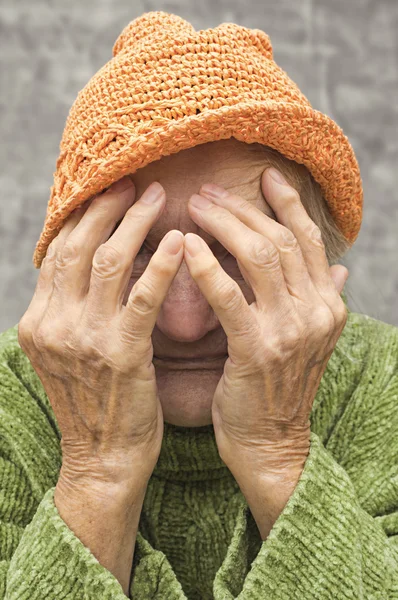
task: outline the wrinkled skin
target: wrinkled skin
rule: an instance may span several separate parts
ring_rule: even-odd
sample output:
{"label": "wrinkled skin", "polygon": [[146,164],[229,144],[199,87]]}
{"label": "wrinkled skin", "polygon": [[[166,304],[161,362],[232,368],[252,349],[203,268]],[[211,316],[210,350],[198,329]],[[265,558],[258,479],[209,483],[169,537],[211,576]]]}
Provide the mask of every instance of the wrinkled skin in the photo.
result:
{"label": "wrinkled skin", "polygon": [[[227,358],[227,337],[215,313],[190,274],[184,259],[160,310],[152,336],[154,356],[173,359],[173,367],[154,360],[159,393],[165,421],[180,426],[202,426],[212,423],[211,407],[214,393],[223,371],[223,366]],[[260,187],[261,175],[268,165],[264,161],[264,157],[251,151],[248,145],[231,138],[197,146],[160,159],[135,172],[131,176],[136,187],[136,197],[139,198],[153,181],[159,181],[166,191],[166,206],[150,232],[135,262],[131,279],[124,298],[125,304],[133,285],[142,274],[159,242],[170,229],[178,229],[184,234],[191,232],[200,235],[208,244],[224,270],[238,283],[248,303],[253,302],[254,296],[251,288],[243,278],[235,258],[213,237],[200,228],[192,219],[188,210],[188,202],[191,195],[199,192],[201,185],[210,181],[249,201],[260,210],[275,220],[275,214],[265,200]],[[193,359],[198,369],[192,370],[176,359]],[[203,363],[210,357],[219,359],[216,366]]]}

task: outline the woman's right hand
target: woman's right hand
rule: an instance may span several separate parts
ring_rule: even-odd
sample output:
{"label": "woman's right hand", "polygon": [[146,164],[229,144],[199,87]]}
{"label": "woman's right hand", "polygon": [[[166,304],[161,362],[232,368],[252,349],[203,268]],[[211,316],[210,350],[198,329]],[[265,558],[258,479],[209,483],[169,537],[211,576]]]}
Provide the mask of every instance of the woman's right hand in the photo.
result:
{"label": "woman's right hand", "polygon": [[[34,296],[18,327],[18,341],[41,380],[55,414],[62,436],[62,474],[64,478],[115,483],[128,481],[133,464],[140,463],[140,473],[149,479],[159,456],[163,435],[163,414],[157,390],[151,337],[160,307],[183,259],[183,234],[175,230],[164,237],[145,270],[132,289],[125,307],[123,301],[135,258],[146,236],[165,206],[165,192],[158,182],[153,182],[135,204],[135,188],[129,176],[124,178],[71,214],[58,235],[51,243],[42,264]],[[158,202],[145,203],[160,191]],[[111,236],[116,223],[122,219],[120,225]]]}

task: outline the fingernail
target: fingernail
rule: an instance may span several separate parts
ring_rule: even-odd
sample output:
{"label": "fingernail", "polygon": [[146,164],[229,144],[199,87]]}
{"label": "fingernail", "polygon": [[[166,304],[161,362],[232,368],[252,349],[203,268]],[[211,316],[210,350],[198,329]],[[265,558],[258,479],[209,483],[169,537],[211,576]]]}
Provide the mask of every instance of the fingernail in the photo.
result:
{"label": "fingernail", "polygon": [[268,172],[272,179],[278,183],[283,185],[287,185],[287,182],[282,175],[278,170],[272,167],[268,169]]}
{"label": "fingernail", "polygon": [[185,246],[189,254],[194,257],[195,256],[200,252],[206,249],[204,243],[201,239],[201,238],[193,234],[186,234],[185,237]]}
{"label": "fingernail", "polygon": [[195,194],[190,198],[190,200],[191,204],[197,208],[201,209],[201,210],[210,208],[213,204],[209,199],[205,198],[202,196]]}
{"label": "fingernail", "polygon": [[126,176],[125,176],[119,180],[118,181],[113,183],[108,190],[113,192],[120,193],[134,186],[133,182],[130,177]]}
{"label": "fingernail", "polygon": [[162,241],[163,249],[169,253],[174,255],[178,253],[182,245],[180,240],[184,237],[183,233],[177,230],[171,230],[165,237]]}
{"label": "fingernail", "polygon": [[209,184],[207,183],[202,185],[200,191],[204,193],[211,198],[213,198],[217,200],[218,198],[222,198],[228,196],[228,192],[223,188],[215,184]]}
{"label": "fingernail", "polygon": [[162,196],[164,191],[163,187],[160,183],[155,181],[149,187],[144,193],[141,199],[143,203],[149,204],[153,204],[159,201]]}

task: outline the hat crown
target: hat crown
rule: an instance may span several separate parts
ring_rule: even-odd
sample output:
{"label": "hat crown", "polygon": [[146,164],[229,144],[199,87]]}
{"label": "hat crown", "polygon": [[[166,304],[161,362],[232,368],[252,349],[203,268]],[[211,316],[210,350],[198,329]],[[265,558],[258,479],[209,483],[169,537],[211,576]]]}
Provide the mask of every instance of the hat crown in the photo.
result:
{"label": "hat crown", "polygon": [[179,40],[201,41],[204,36],[208,40],[213,37],[214,41],[217,41],[216,36],[220,34],[219,41],[228,41],[233,45],[239,43],[255,47],[266,59],[273,60],[273,54],[272,44],[268,35],[263,30],[247,28],[230,22],[223,23],[211,29],[196,31],[193,25],[179,16],[161,11],[150,11],[133,20],[122,30],[113,47],[113,56],[115,57],[121,53],[129,51],[138,46],[144,46],[150,42],[158,42]]}
{"label": "hat crown", "polygon": [[170,14],[163,11],[151,11],[143,14],[129,23],[122,31],[118,37],[113,47],[113,56],[117,56],[121,52],[129,49],[133,47],[142,40],[154,37],[159,40],[163,38],[170,38],[170,34],[190,34],[195,33],[194,27],[188,22],[178,15]]}
{"label": "hat crown", "polygon": [[226,22],[212,28],[196,31],[191,24],[179,16],[162,11],[146,12],[131,22],[122,30],[113,47],[113,57],[98,70],[79,93],[69,112],[60,144],[60,151],[43,229],[36,246],[33,258],[34,265],[39,268],[51,241],[59,232],[71,212],[122,177],[161,158],[197,145],[232,137],[247,144],[258,143],[274,148],[288,159],[305,165],[320,186],[333,218],[347,240],[352,243],[357,238],[362,216],[363,192],[359,168],[353,149],[341,128],[329,117],[314,109],[296,84],[274,60],[270,38],[264,31]]}

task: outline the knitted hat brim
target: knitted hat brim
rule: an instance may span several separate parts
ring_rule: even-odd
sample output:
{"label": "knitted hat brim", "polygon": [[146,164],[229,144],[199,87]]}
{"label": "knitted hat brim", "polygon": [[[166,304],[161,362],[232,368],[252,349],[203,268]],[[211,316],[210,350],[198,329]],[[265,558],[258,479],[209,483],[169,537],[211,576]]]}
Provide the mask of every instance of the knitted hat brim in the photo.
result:
{"label": "knitted hat brim", "polygon": [[156,120],[151,121],[151,130],[148,134],[148,123],[144,123],[145,134],[140,133],[140,123],[137,123],[128,142],[108,158],[91,160],[87,159],[72,183],[63,187],[60,196],[55,196],[55,184],[51,189],[50,203],[52,212],[48,208],[42,231],[33,255],[34,268],[40,268],[50,243],[57,235],[72,212],[91,198],[123,177],[165,156],[205,143],[232,137],[246,143],[258,143],[272,147],[288,158],[307,167],[313,177],[319,184],[330,212],[340,230],[349,243],[353,243],[358,235],[362,218],[363,192],[359,167],[352,146],[340,127],[328,116],[312,108],[293,102],[284,102],[273,100],[252,101],[248,104],[243,102],[214,109],[208,109],[196,115],[189,115],[177,120],[160,117]]}

